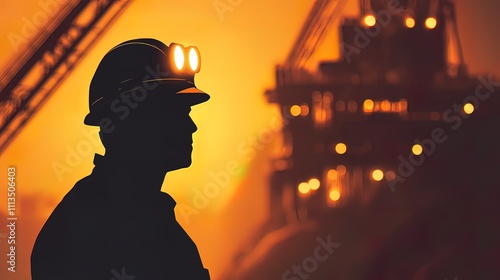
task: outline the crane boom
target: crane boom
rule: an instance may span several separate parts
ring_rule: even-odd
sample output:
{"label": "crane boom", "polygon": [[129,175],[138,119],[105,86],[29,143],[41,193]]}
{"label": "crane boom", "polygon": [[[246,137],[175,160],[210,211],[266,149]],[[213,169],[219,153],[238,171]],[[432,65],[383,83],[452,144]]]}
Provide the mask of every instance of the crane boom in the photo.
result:
{"label": "crane boom", "polygon": [[317,0],[314,4],[292,49],[284,66],[284,68],[293,69],[300,69],[304,68],[312,55],[316,50],[319,44],[322,40],[326,31],[330,26],[339,16],[343,10],[348,0]]}
{"label": "crane boom", "polygon": [[12,64],[7,67],[0,83],[0,153],[2,153],[28,121],[69,74],[80,60],[103,33],[125,8],[131,0],[104,0],[100,1],[82,0],[80,1],[68,1],[47,26],[37,34],[29,46],[24,49]]}

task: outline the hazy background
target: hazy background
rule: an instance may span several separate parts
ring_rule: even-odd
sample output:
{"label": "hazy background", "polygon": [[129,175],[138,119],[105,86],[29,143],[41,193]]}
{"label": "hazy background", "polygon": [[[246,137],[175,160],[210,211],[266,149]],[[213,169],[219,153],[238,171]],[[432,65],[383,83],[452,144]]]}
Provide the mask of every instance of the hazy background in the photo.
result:
{"label": "hazy background", "polygon": [[[194,139],[193,165],[188,169],[176,171],[167,175],[163,189],[177,200],[177,219],[197,244],[205,266],[210,269],[213,279],[217,279],[229,265],[233,255],[245,242],[247,237],[267,218],[267,177],[270,171],[268,163],[274,151],[279,148],[279,134],[273,134],[272,141],[264,143],[256,139],[260,132],[274,126],[279,110],[267,104],[263,95],[264,89],[274,86],[274,66],[285,59],[314,1],[264,0],[243,0],[221,15],[215,10],[213,0],[168,1],[164,0],[135,0],[125,11],[2,155],[0,159],[0,181],[4,190],[0,190],[0,261],[0,279],[29,279],[29,255],[36,235],[52,210],[77,181],[91,172],[94,152],[103,153],[103,147],[95,137],[97,129],[83,125],[83,118],[88,112],[88,88],[90,80],[100,60],[109,49],[122,41],[142,37],[154,37],[166,43],[175,42],[199,47],[202,58],[202,70],[196,77],[196,85],[213,96],[210,101],[194,108],[191,114],[198,126]],[[497,34],[500,26],[500,0],[457,0],[459,30],[466,61],[471,73],[500,75],[500,39]],[[12,1],[3,1],[0,13],[0,70],[4,70],[26,45],[14,45],[9,38],[14,34],[30,39],[23,31],[29,23],[34,24],[33,15],[44,11],[42,3],[51,2],[57,7],[57,1]],[[7,190],[6,181],[8,165],[17,167],[17,270],[16,274],[7,272],[5,235]],[[230,183],[202,209],[193,204],[197,191],[202,191],[205,185],[215,181],[210,174],[225,172],[227,164],[234,161],[241,167],[236,175],[230,177]],[[335,23],[314,60],[338,58],[338,33]],[[345,15],[357,14],[358,1],[352,0],[345,10]],[[78,161],[71,157],[79,147],[87,152],[78,155]],[[68,172],[56,172],[53,165],[66,166]]]}

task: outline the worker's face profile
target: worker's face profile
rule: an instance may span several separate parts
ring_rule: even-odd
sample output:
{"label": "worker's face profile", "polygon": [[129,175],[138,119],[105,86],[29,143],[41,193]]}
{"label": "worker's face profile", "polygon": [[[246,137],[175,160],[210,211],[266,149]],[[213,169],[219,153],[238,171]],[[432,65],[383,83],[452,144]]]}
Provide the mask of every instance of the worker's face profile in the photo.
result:
{"label": "worker's face profile", "polygon": [[190,166],[192,161],[191,157],[193,140],[192,134],[198,129],[190,116],[191,107],[188,103],[182,102],[182,98],[159,94],[140,104],[131,112],[130,117],[126,119],[118,126],[116,132],[119,137],[114,137],[118,143],[109,143],[112,145],[123,145],[122,150],[124,149],[133,154],[132,156],[137,159],[147,161],[169,171]]}
{"label": "worker's face profile", "polygon": [[[191,107],[185,104],[176,104],[152,110],[149,120],[155,120],[145,127],[150,127],[144,133],[149,139],[146,144],[149,154],[158,161],[160,165],[166,164],[169,170],[173,170],[190,166],[192,161],[191,157],[193,140],[192,134],[198,129],[190,116]],[[162,102],[155,103],[161,107]]]}
{"label": "worker's face profile", "polygon": [[191,165],[191,158],[193,147],[193,134],[197,129],[195,124],[190,115],[191,108],[185,105],[186,106],[180,106],[170,112],[169,117],[172,117],[173,123],[168,119],[164,128],[160,128],[160,141],[165,141],[165,158],[169,161],[176,160],[180,164],[179,168],[187,167]]}

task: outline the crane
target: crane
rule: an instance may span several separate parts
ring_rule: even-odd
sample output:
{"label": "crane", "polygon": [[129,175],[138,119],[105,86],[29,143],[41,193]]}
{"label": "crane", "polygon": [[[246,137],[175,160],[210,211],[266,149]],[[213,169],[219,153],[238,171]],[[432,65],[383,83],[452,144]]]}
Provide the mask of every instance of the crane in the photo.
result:
{"label": "crane", "polygon": [[20,54],[6,69],[0,81],[0,155],[44,103],[70,73],[81,59],[85,55],[112,23],[124,10],[129,4],[131,0],[102,0],[98,1],[82,0],[80,1],[67,1],[45,27],[39,31],[29,45],[19,52]]}
{"label": "crane", "polygon": [[317,0],[311,10],[288,57],[283,68],[301,69],[306,66],[310,58],[321,42],[326,32],[334,21],[339,17],[348,1],[349,0]]}
{"label": "crane", "polygon": [[277,66],[277,81],[278,85],[285,84],[291,80],[298,81],[312,77],[312,75],[305,69],[311,57],[317,49],[319,45],[322,41],[326,32],[334,21],[338,18],[349,0],[317,0],[313,5],[301,30],[284,64]]}

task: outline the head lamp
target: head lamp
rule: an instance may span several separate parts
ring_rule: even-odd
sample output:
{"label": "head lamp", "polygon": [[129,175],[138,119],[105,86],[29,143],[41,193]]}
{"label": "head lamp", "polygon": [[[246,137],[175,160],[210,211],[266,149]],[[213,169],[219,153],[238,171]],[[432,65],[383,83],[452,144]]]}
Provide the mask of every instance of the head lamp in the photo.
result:
{"label": "head lamp", "polygon": [[174,72],[181,74],[190,74],[192,75],[200,71],[201,61],[200,53],[198,49],[194,46],[190,46],[186,48],[183,45],[175,43],[171,43],[169,47],[169,52],[168,56],[171,63],[170,67],[172,68]]}

